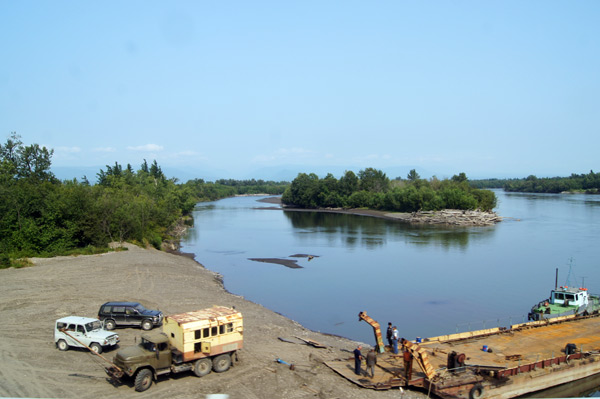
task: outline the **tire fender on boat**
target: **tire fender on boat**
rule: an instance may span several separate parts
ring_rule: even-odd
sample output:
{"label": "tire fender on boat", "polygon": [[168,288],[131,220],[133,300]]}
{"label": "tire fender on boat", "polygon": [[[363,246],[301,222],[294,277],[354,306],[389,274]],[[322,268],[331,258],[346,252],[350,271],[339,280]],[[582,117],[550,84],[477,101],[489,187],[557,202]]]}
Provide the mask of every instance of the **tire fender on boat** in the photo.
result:
{"label": "tire fender on boat", "polygon": [[469,398],[472,399],[479,399],[483,397],[484,392],[484,388],[480,383],[476,383],[472,388],[469,393]]}

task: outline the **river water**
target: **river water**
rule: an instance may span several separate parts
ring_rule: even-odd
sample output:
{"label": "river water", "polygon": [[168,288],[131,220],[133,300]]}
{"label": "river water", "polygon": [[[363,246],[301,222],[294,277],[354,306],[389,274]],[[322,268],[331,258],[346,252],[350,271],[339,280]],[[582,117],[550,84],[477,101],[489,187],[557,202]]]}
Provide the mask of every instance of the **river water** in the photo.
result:
{"label": "river water", "polygon": [[[600,196],[577,194],[538,194],[506,193],[497,189],[498,205],[495,211],[506,219],[492,227],[458,227],[416,226],[371,217],[313,212],[299,212],[265,209],[273,205],[257,201],[263,197],[239,197],[198,204],[194,213],[195,225],[182,242],[182,251],[195,254],[195,258],[206,267],[223,275],[226,289],[284,315],[313,330],[342,336],[374,345],[373,329],[364,322],[358,322],[358,312],[365,311],[384,328],[389,321],[398,326],[401,336],[411,339],[513,324],[524,321],[531,306],[548,296],[555,283],[555,270],[559,267],[559,285],[587,286],[591,293],[600,293],[600,244]],[[301,268],[291,268],[276,264],[252,261],[251,258],[276,258],[296,260]],[[293,257],[296,253],[314,255],[313,259]]]}

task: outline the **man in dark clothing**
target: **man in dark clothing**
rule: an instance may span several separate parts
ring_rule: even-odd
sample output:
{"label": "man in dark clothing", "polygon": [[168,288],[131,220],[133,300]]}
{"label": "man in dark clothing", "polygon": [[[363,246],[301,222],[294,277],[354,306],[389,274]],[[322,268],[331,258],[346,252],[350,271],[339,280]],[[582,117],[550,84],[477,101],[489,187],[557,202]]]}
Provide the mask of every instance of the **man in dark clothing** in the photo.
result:
{"label": "man in dark clothing", "polygon": [[389,346],[392,347],[392,336],[393,332],[392,323],[390,322],[389,321],[386,335]]}
{"label": "man in dark clothing", "polygon": [[367,369],[367,374],[368,374],[370,370],[371,376],[371,378],[374,378],[374,372],[375,366],[377,362],[377,357],[376,353],[374,349],[370,349],[370,350],[367,355],[366,359]]}
{"label": "man in dark clothing", "polygon": [[363,358],[361,351],[362,347],[360,345],[354,350],[355,364],[355,374],[357,375],[361,375],[361,362]]}

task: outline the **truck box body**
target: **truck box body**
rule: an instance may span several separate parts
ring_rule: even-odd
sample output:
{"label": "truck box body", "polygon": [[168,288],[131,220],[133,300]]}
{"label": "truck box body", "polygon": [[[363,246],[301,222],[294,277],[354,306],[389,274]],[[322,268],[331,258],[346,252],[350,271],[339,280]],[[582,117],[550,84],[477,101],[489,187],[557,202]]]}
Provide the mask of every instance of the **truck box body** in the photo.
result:
{"label": "truck box body", "polygon": [[213,356],[217,354],[235,351],[243,348],[243,321],[242,314],[234,309],[222,306],[214,306],[208,309],[167,316],[163,321],[163,331],[169,338],[171,345],[182,354],[182,361],[187,362],[197,359]]}

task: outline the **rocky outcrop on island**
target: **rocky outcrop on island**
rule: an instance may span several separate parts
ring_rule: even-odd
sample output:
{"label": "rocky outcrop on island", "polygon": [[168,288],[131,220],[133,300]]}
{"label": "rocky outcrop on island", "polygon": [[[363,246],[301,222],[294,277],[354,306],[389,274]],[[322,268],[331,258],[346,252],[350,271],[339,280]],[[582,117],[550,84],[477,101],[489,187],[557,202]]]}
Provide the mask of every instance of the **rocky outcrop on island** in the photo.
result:
{"label": "rocky outcrop on island", "polygon": [[460,226],[490,226],[502,221],[502,217],[498,216],[495,212],[486,212],[474,210],[459,210],[448,209],[437,211],[422,211],[410,213],[386,213],[384,216],[415,224],[440,224]]}

